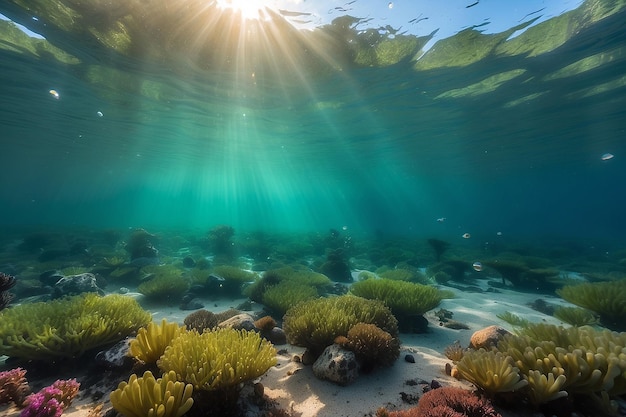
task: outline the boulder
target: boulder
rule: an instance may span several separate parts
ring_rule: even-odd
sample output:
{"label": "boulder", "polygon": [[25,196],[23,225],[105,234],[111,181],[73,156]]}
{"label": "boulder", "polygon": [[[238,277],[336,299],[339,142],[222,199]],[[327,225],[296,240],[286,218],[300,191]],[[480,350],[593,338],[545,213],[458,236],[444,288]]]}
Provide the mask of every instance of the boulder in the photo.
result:
{"label": "boulder", "polygon": [[94,274],[90,273],[82,273],[84,274],[72,275],[63,277],[56,282],[53,287],[52,296],[53,299],[60,298],[69,295],[76,295],[89,292],[94,292],[103,295],[105,294],[103,290],[97,286],[96,278]]}
{"label": "boulder", "polygon": [[250,315],[246,313],[241,313],[243,314],[238,314],[222,322],[217,325],[221,328],[232,328],[236,330],[240,330],[244,329],[248,331],[258,331],[254,323],[254,318]]}
{"label": "boulder", "polygon": [[355,354],[351,351],[347,350],[336,344],[327,347],[313,364],[313,372],[318,378],[331,381],[341,385],[347,385],[356,379],[358,375],[359,367]]}
{"label": "boulder", "polygon": [[511,334],[509,331],[499,326],[493,325],[477,331],[471,336],[470,341],[470,348],[477,349],[483,348],[487,350],[494,346],[507,334]]}

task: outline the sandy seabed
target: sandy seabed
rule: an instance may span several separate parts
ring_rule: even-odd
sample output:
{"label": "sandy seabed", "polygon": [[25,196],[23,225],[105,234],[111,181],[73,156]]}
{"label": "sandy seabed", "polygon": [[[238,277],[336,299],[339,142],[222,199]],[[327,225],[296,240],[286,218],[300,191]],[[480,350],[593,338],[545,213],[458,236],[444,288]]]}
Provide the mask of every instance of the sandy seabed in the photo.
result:
{"label": "sandy seabed", "polygon": [[[508,311],[531,321],[561,324],[556,318],[532,310],[528,304],[539,298],[555,305],[568,305],[563,299],[542,295],[521,293],[506,289],[499,289],[495,292],[465,292],[458,289],[441,286],[454,292],[457,297],[443,300],[439,307],[453,312],[453,319],[469,326],[467,330],[455,330],[440,326],[439,320],[431,310],[426,316],[429,322],[429,331],[424,334],[400,334],[402,344],[400,356],[393,366],[359,376],[357,380],[348,386],[341,386],[315,377],[310,366],[305,366],[292,360],[293,356],[303,352],[303,348],[288,345],[278,346],[278,364],[257,380],[264,385],[264,394],[281,408],[293,416],[306,417],[358,417],[374,415],[378,408],[405,409],[415,406],[405,399],[418,399],[434,380],[443,386],[457,386],[473,390],[472,384],[445,375],[445,364],[451,362],[442,354],[445,348],[458,340],[462,346],[467,346],[474,331],[495,324],[511,329],[509,325],[495,315]],[[81,385],[81,394],[62,415],[69,417],[94,417],[89,413],[98,403],[103,403],[103,412],[111,408],[108,396],[110,388],[100,400],[94,401],[92,393],[98,389],[93,386],[86,390]],[[177,307],[158,307],[144,303],[139,294],[132,294],[137,296],[142,306],[153,313],[154,321],[160,322],[162,318],[181,323],[190,312],[181,310]],[[214,312],[219,312],[238,305],[244,300],[205,300],[205,308]],[[0,416],[17,417],[20,411],[15,406],[0,406]],[[530,416],[529,411],[499,410],[504,417]],[[92,375],[76,374],[77,380],[94,379]],[[26,375],[32,387],[43,386],[42,381],[33,381]],[[407,354],[413,355],[416,363],[409,363],[404,359]],[[245,417],[256,417],[251,409]],[[478,281],[479,286],[487,287],[486,281]],[[255,306],[255,310],[260,311],[262,306]]]}

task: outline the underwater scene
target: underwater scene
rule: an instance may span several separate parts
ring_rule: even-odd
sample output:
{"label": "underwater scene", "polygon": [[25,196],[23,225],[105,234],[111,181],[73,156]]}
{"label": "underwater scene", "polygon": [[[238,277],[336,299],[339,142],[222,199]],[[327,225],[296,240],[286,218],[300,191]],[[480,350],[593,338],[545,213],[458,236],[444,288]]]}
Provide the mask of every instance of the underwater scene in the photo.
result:
{"label": "underwater scene", "polygon": [[626,0],[385,0],[0,0],[0,396],[0,416],[15,417],[584,417],[626,416]]}

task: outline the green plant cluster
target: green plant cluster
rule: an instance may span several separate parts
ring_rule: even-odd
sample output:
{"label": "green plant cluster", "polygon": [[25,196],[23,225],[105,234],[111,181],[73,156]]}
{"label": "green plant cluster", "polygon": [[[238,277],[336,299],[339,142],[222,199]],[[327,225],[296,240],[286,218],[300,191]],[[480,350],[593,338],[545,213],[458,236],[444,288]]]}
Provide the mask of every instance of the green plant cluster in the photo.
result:
{"label": "green plant cluster", "polygon": [[121,295],[110,295],[103,297],[92,293],[52,301],[18,305],[0,312],[0,354],[24,359],[51,360],[57,357],[76,357],[90,349],[119,341],[151,321],[151,314],[142,309],[134,299]]}
{"label": "green plant cluster", "polygon": [[277,315],[282,315],[291,307],[303,301],[318,297],[326,287],[332,286],[332,281],[326,276],[320,273],[312,271],[308,269],[295,269],[291,267],[283,267],[266,271],[261,278],[251,285],[244,291],[252,300],[263,304],[271,310]]}
{"label": "green plant cluster", "polygon": [[[516,335],[507,335],[498,343],[497,350],[465,352],[456,365],[461,377],[469,380],[491,395],[502,391],[502,386],[507,390],[514,389],[525,395],[527,400],[538,405],[569,395],[585,396],[592,399],[609,398],[626,394],[626,333],[618,333],[607,330],[601,331],[587,326],[566,328],[543,324],[530,324],[518,330]],[[526,388],[519,390],[518,379]],[[509,384],[503,384],[504,379],[509,380]]]}
{"label": "green plant cluster", "polygon": [[593,325],[597,323],[597,319],[593,312],[589,310],[577,307],[573,307],[557,306],[554,311],[553,316],[564,322],[573,326],[578,326]]}
{"label": "green plant cluster", "polygon": [[278,284],[270,287],[263,293],[262,304],[278,316],[284,315],[289,308],[301,302],[316,298],[319,296],[318,292],[315,287],[295,281],[283,281]]}
{"label": "green plant cluster", "polygon": [[262,375],[269,369],[276,364],[276,351],[271,343],[261,338],[258,333],[231,329],[220,329],[212,331],[199,333],[194,330],[182,333],[171,342],[157,363],[160,369],[166,372],[174,371],[180,380],[193,385],[195,389],[211,391],[216,390],[233,390],[237,391],[240,383],[249,381]]}
{"label": "green plant cluster", "polygon": [[259,277],[256,273],[247,271],[240,268],[236,266],[228,265],[219,265],[214,267],[212,272],[217,275],[223,278],[227,281],[230,281],[242,284],[255,281]]}
{"label": "green plant cluster", "polygon": [[599,317],[599,322],[604,326],[612,330],[619,331],[626,331],[626,278],[618,281],[586,283],[565,286],[557,291],[557,294],[566,300],[574,304],[592,311],[596,313]]}
{"label": "green plant cluster", "polygon": [[380,278],[403,281],[422,283],[426,282],[426,278],[420,271],[408,269],[400,268],[395,269],[390,269],[383,272],[379,273]]}
{"label": "green plant cluster", "polygon": [[347,336],[349,330],[358,323],[365,323],[374,324],[397,339],[398,334],[398,324],[396,319],[388,308],[379,300],[369,300],[349,295],[344,296],[314,299],[296,305],[287,311],[283,320],[283,329],[286,335],[288,342],[294,345],[305,347],[315,356],[319,355],[327,346],[331,345],[338,336]]}
{"label": "green plant cluster", "polygon": [[178,301],[189,287],[189,282],[183,276],[181,270],[172,265],[159,265],[157,266],[147,266],[141,269],[142,273],[146,274],[151,277],[142,283],[137,287],[137,291],[150,299],[161,299]]}
{"label": "green plant cluster", "polygon": [[449,295],[433,287],[409,282],[386,279],[369,279],[363,281],[357,282],[352,285],[351,290],[352,294],[363,298],[380,300],[386,304],[396,316],[402,321],[402,317],[422,315],[428,311],[439,305],[442,299]]}

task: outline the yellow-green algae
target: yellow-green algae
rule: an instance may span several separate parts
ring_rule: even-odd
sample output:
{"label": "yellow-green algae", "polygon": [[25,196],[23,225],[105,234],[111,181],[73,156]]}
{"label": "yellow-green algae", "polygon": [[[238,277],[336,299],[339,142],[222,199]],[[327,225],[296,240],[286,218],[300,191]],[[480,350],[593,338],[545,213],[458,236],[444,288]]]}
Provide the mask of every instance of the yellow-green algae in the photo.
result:
{"label": "yellow-green algae", "polygon": [[76,357],[90,349],[117,342],[151,321],[151,314],[142,309],[134,299],[123,295],[110,295],[103,297],[90,293],[85,295],[75,296],[53,301],[19,305],[0,312],[0,354],[25,359],[51,360],[57,357]]}
{"label": "yellow-green algae", "polygon": [[157,363],[160,369],[166,372],[174,371],[180,380],[193,385],[195,389],[211,391],[220,390],[237,389],[240,383],[249,381],[262,375],[276,364],[276,351],[271,343],[261,338],[258,333],[231,329],[219,329],[212,331],[206,331],[201,334],[194,330],[182,333],[171,342]]}
{"label": "yellow-green algae", "polygon": [[114,409],[126,417],[180,417],[190,409],[194,402],[192,398],[193,386],[176,380],[176,373],[172,371],[164,374],[161,378],[155,379],[151,371],[146,371],[139,379],[135,373],[131,375],[128,382],[122,381],[114,392],[110,396],[111,403]]}
{"label": "yellow-green algae", "polygon": [[283,319],[283,328],[289,343],[307,348],[315,355],[320,354],[326,346],[332,345],[337,336],[347,336],[349,330],[358,323],[365,323],[374,324],[394,337],[398,337],[398,322],[389,309],[380,300],[370,300],[350,295],[336,297],[315,299],[300,303],[288,310]]}
{"label": "yellow-green algae", "polygon": [[155,363],[160,358],[171,341],[185,331],[185,327],[181,326],[174,322],[168,323],[164,318],[160,324],[152,322],[146,326],[139,329],[135,338],[131,340],[129,347],[129,354],[139,361],[150,364]]}
{"label": "yellow-green algae", "polygon": [[[618,333],[605,330],[597,330],[589,326],[565,328],[541,323],[528,325],[518,330],[516,335],[507,335],[498,343],[497,351],[484,351],[466,352],[461,360],[464,364],[459,369],[461,376],[473,382],[482,389],[493,394],[499,391],[494,388],[501,384],[500,374],[506,361],[511,367],[517,369],[521,378],[528,383],[528,388],[523,392],[533,404],[541,404],[566,395],[582,395],[594,399],[608,399],[626,393],[626,333]],[[500,355],[500,359],[489,358],[485,355]]]}

